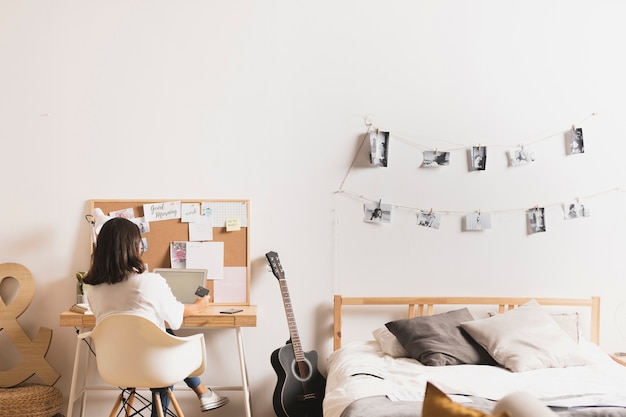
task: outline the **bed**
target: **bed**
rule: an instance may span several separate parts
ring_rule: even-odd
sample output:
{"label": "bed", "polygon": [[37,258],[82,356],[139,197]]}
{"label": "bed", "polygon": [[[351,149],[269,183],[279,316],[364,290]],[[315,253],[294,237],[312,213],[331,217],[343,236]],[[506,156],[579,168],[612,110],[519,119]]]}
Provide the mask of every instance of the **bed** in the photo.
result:
{"label": "bed", "polygon": [[[513,392],[529,392],[562,417],[626,417],[626,369],[599,348],[600,297],[575,298],[421,297],[344,297],[337,294],[334,299],[334,350],[328,359],[326,391],[323,406],[323,417],[420,417],[427,383],[435,385],[454,401],[490,413],[501,398]],[[370,338],[345,342],[343,323],[356,314],[361,322],[364,317],[373,318]],[[401,309],[403,316],[391,319],[375,317],[377,313],[387,309]],[[368,309],[374,310],[376,314],[367,313]],[[352,310],[353,316],[345,315]]]}

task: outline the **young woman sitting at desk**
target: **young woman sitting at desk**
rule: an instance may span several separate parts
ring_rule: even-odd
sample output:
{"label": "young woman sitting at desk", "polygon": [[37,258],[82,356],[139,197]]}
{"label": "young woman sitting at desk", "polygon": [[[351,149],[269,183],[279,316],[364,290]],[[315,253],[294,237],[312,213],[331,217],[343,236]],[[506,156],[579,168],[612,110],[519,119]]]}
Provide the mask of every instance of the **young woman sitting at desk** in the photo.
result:
{"label": "young woman sitting at desk", "polygon": [[[140,229],[132,222],[123,218],[113,218],[104,223],[97,238],[97,244],[94,250],[91,266],[84,279],[85,283],[91,285],[88,294],[89,304],[98,321],[110,314],[123,313],[138,315],[150,320],[166,331],[165,322],[173,329],[178,329],[182,324],[183,318],[203,311],[209,303],[209,296],[198,298],[193,304],[183,304],[175,298],[164,278],[157,274],[147,272],[141,257],[142,251]],[[228,397],[221,397],[201,382],[200,377],[190,377],[184,381],[199,396],[202,412],[218,408],[228,403]],[[169,402],[165,389],[155,387],[151,390],[160,394],[164,410],[168,408]],[[156,410],[152,409],[152,416],[156,416]]]}

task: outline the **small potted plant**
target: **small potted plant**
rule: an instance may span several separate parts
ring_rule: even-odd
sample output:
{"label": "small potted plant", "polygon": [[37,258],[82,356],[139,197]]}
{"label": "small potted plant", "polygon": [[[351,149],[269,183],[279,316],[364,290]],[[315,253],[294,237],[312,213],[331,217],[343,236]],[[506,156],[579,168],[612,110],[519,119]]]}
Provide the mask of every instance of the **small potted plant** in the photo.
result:
{"label": "small potted plant", "polygon": [[87,288],[87,284],[84,283],[83,279],[86,274],[86,272],[78,272],[76,273],[77,283],[76,288],[77,300],[77,304],[84,304],[88,303],[86,293]]}

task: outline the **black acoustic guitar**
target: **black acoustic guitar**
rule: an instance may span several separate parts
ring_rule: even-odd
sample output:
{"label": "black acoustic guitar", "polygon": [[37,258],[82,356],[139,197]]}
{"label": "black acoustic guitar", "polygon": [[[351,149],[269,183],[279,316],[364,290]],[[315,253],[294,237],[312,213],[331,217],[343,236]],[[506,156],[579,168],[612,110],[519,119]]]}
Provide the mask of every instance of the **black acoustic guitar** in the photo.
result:
{"label": "black acoustic guitar", "polygon": [[279,281],[291,339],[282,347],[275,350],[271,356],[271,363],[278,377],[278,381],[274,391],[273,402],[274,410],[278,417],[322,417],[322,404],[325,392],[326,381],[317,368],[318,355],[316,351],[303,352],[298,332],[283,270],[277,253],[272,251],[265,254],[274,275]]}

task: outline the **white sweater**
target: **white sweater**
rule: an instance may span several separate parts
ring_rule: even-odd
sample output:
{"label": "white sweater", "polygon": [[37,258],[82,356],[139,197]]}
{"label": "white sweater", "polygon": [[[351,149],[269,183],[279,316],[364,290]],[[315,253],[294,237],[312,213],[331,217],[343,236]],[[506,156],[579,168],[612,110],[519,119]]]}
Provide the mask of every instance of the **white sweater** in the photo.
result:
{"label": "white sweater", "polygon": [[184,309],[184,305],[177,300],[165,280],[161,275],[153,273],[133,274],[127,280],[114,284],[102,284],[89,286],[87,293],[89,305],[96,317],[97,322],[108,315],[119,313],[138,315],[147,318],[165,330],[166,326],[172,329],[178,329],[182,325]]}

